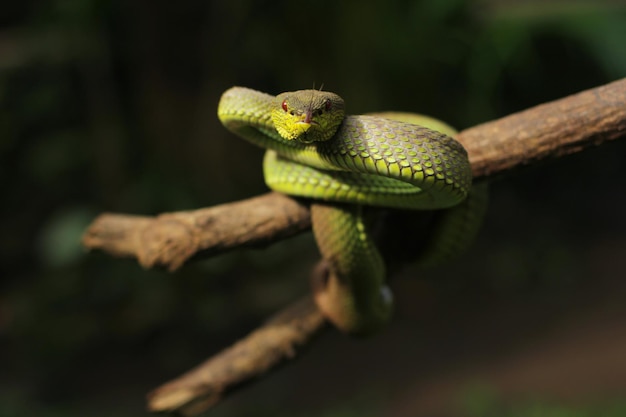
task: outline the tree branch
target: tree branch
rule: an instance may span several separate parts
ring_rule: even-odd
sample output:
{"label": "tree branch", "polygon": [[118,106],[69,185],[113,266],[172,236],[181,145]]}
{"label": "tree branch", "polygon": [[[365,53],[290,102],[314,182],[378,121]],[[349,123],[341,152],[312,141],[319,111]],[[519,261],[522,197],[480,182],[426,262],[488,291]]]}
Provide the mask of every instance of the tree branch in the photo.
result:
{"label": "tree branch", "polygon": [[[162,214],[155,217],[145,217],[106,213],[98,217],[88,228],[83,237],[83,244],[87,249],[100,250],[115,256],[136,257],[141,265],[146,268],[161,266],[174,271],[192,258],[212,256],[238,247],[259,247],[289,237],[306,230],[310,227],[310,214],[307,206],[294,198],[271,192],[263,195],[240,201],[197,210]],[[468,152],[475,180],[487,179],[520,167],[578,152],[590,146],[623,137],[626,133],[626,78],[618,81],[464,130],[457,136]]]}
{"label": "tree branch", "polygon": [[165,384],[148,394],[148,407],[150,411],[174,411],[181,415],[190,416],[197,415],[219,402],[225,394],[251,381],[279,365],[296,356],[298,350],[307,345],[310,341],[323,327],[324,319],[311,298],[307,297],[286,308],[272,318],[262,326],[235,344],[209,359],[192,370]]}
{"label": "tree branch", "polygon": [[493,177],[523,166],[581,151],[586,148],[626,136],[626,78],[609,84],[585,91],[562,99],[539,105],[521,112],[467,129],[460,133],[458,139],[467,149],[472,166],[473,174],[476,180]]}
{"label": "tree branch", "polygon": [[173,272],[192,258],[201,257],[209,257],[235,248],[262,247],[281,239],[290,237],[310,228],[310,215],[308,206],[297,199],[277,193],[271,192],[263,195],[236,202],[195,210],[161,214],[155,217],[108,213],[101,214],[91,224],[83,236],[82,243],[86,248],[101,250],[112,255],[122,257],[136,257],[141,266],[148,269],[159,265]]}
{"label": "tree branch", "polygon": [[[163,266],[173,271],[194,257],[214,255],[238,247],[262,246],[307,230],[310,226],[310,214],[307,206],[295,199],[274,192],[242,201],[193,211],[163,214],[154,218],[104,213],[94,221],[82,238],[86,248],[100,250],[116,256],[135,256],[144,267]],[[475,180],[486,180],[524,166],[578,152],[588,147],[626,136],[626,78],[618,81],[536,107],[462,131],[457,138],[468,151]],[[213,405],[227,393],[293,357],[299,347],[306,345],[323,326],[324,320],[309,298],[289,307],[245,338],[179,378],[160,387],[149,395],[149,409],[153,411],[175,411],[185,415],[195,415]],[[324,267],[320,264],[317,273]]]}

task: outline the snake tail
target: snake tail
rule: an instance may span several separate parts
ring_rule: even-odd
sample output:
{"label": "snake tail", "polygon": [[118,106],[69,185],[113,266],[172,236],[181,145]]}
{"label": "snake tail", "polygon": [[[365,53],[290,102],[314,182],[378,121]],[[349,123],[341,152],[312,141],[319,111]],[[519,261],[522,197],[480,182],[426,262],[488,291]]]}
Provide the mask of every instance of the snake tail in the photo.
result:
{"label": "snake tail", "polygon": [[[367,208],[360,205],[332,204],[322,204],[316,203],[311,206],[312,223],[314,235],[321,253],[328,267],[323,282],[313,281],[313,291],[316,303],[327,319],[342,331],[355,335],[366,336],[377,331],[389,321],[393,309],[392,295],[385,283],[385,264],[368,231],[368,223]],[[314,276],[321,272],[315,271]]]}

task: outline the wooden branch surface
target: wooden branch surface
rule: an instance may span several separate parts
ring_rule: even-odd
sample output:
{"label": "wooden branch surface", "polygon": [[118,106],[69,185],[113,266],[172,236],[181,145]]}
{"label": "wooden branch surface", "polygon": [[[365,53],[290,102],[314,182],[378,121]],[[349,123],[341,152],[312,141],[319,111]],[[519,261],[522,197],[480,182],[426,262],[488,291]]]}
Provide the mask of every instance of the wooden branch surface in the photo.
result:
{"label": "wooden branch surface", "polygon": [[626,78],[612,83],[582,92],[562,99],[539,105],[521,112],[467,129],[461,132],[458,138],[468,151],[475,181],[502,174],[519,167],[581,151],[588,147],[598,145],[606,141],[617,139],[626,135]]}
{"label": "wooden branch surface", "polygon": [[[307,230],[310,226],[310,214],[307,206],[299,200],[276,193],[269,193],[253,198],[197,210],[162,214],[155,217],[145,217],[108,213],[102,214],[89,226],[83,237],[83,244],[87,249],[98,250],[117,256],[136,257],[141,265],[147,268],[161,266],[173,271],[194,257],[215,255],[239,247],[262,246]],[[548,103],[490,122],[460,132],[458,139],[468,151],[475,180],[487,179],[526,165],[580,151],[591,146],[626,135],[626,78],[616,82]]]}
{"label": "wooden branch surface", "polygon": [[126,257],[135,257],[144,268],[162,266],[173,272],[194,256],[211,256],[235,248],[264,246],[282,238],[287,238],[310,228],[310,215],[308,206],[300,201],[278,193],[271,192],[263,195],[236,202],[195,210],[161,214],[155,217],[108,213],[104,213],[95,219],[84,234],[82,242],[86,248],[101,250],[115,256]]}
{"label": "wooden branch surface", "polygon": [[[118,256],[135,256],[144,267],[163,266],[173,271],[195,256],[212,255],[238,247],[264,245],[309,229],[310,223],[308,207],[297,200],[275,193],[269,193],[258,197],[199,210],[165,214],[155,217],[103,214],[94,221],[82,238],[86,248],[100,250]],[[588,147],[626,136],[626,78],[618,81],[536,107],[462,131],[458,138],[468,150],[475,180],[489,179],[526,165],[580,151]],[[153,411],[173,411],[186,415],[196,415],[213,405],[229,391],[293,357],[296,347],[305,345],[323,326],[323,317],[309,299],[291,306],[247,337],[186,374],[152,392],[149,397],[149,409]]]}
{"label": "wooden branch surface", "polygon": [[256,378],[296,355],[301,347],[306,346],[315,335],[323,328],[324,318],[316,307],[311,297],[306,297],[283,310],[262,326],[235,344],[216,355],[192,370],[165,384],[148,394],[148,406],[151,411],[166,411],[188,416],[197,415],[219,402],[223,396],[238,387]]}

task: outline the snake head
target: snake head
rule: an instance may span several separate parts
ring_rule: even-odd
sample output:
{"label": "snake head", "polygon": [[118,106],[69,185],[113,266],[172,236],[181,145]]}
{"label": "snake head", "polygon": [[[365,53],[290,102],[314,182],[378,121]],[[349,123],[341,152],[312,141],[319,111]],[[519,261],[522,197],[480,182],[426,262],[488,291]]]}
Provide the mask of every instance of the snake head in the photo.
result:
{"label": "snake head", "polygon": [[344,102],[340,96],[330,92],[315,90],[300,90],[280,94],[276,96],[274,108],[271,115],[274,125],[281,137],[287,140],[297,140],[304,143],[310,143],[320,141],[325,141],[333,137],[342,122],[345,115]]}

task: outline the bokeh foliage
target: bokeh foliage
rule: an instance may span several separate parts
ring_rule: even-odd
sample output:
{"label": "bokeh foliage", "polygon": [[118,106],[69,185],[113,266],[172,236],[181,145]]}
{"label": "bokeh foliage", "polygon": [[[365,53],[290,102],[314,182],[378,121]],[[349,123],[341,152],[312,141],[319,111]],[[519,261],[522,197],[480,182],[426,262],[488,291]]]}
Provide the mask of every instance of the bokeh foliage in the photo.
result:
{"label": "bokeh foliage", "polygon": [[[143,393],[165,379],[174,376],[252,328],[260,319],[307,290],[306,272],[317,256],[310,236],[303,236],[261,252],[238,252],[184,268],[175,274],[142,270],[132,262],[82,252],[79,235],[98,212],[113,211],[147,214],[201,207],[255,195],[265,190],[259,169],[262,152],[231,136],[219,124],[214,114],[220,93],[232,85],[243,85],[274,93],[315,86],[338,92],[345,98],[350,113],[381,110],[404,110],[428,113],[463,128],[626,76],[626,8],[621,2],[469,1],[320,1],[311,3],[271,1],[185,1],[30,0],[5,2],[0,20],[0,182],[3,189],[0,243],[0,415],[138,415]],[[567,303],[567,294],[585,285],[592,267],[582,261],[611,242],[626,247],[625,194],[616,190],[625,176],[625,146],[615,143],[610,150],[571,158],[562,164],[529,171],[494,185],[493,208],[473,258],[461,280],[455,268],[441,270],[443,293],[462,301],[472,293],[500,297],[522,294]],[[277,416],[283,400],[292,411],[312,403],[290,398],[284,385],[267,387],[260,407]],[[353,402],[322,405],[328,412],[302,415],[350,416],[372,397],[359,397]],[[252,408],[235,404],[225,407],[222,415],[241,415]],[[599,182],[585,174],[592,171],[605,180]]]}

